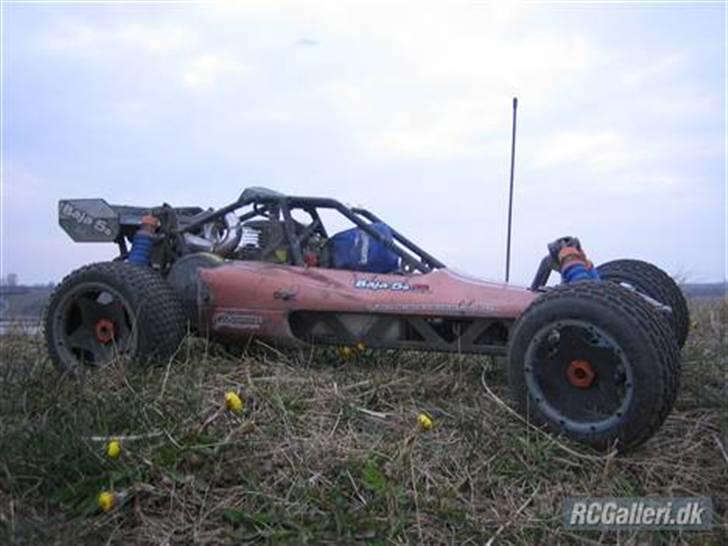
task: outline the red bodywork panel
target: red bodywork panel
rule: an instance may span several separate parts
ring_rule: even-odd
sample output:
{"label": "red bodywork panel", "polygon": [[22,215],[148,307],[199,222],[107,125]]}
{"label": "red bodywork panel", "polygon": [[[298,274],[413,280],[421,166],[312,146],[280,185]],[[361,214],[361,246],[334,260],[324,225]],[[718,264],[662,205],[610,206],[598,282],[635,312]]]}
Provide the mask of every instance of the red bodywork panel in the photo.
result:
{"label": "red bodywork panel", "polygon": [[369,273],[310,267],[300,267],[252,261],[235,261],[213,268],[199,269],[200,283],[198,308],[202,325],[212,334],[231,336],[250,335],[284,341],[298,339],[291,330],[289,318],[291,313],[305,311],[377,317],[388,315],[430,318],[439,317],[502,319],[510,321],[518,317],[537,295],[525,288],[475,279],[446,269],[438,269],[425,274],[398,275]]}

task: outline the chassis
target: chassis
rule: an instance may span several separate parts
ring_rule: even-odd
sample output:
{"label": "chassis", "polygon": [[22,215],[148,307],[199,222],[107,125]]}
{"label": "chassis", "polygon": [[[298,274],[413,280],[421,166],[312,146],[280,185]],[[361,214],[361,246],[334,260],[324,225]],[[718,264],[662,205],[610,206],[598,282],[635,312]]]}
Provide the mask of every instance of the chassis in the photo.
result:
{"label": "chassis", "polygon": [[[350,208],[333,199],[284,195],[264,188],[248,188],[235,202],[214,211],[195,207],[141,207],[111,206],[101,199],[62,200],[59,204],[59,223],[75,242],[114,242],[120,251],[116,261],[86,266],[72,273],[58,286],[49,304],[45,321],[46,340],[52,360],[60,370],[75,373],[90,367],[101,367],[120,355],[144,361],[171,357],[188,330],[229,343],[247,343],[253,336],[279,346],[364,344],[367,348],[422,350],[509,356],[509,379],[518,407],[534,421],[594,447],[626,449],[644,442],[662,423],[675,399],[679,377],[679,350],[687,334],[688,316],[684,298],[673,279],[653,265],[635,260],[616,260],[593,269],[576,238],[565,237],[552,242],[529,288],[481,280],[454,272],[396,230],[380,231],[381,219],[363,208]],[[380,273],[337,268],[331,257],[332,238],[320,216],[323,210],[335,211],[354,224],[356,236],[396,258],[397,268]],[[560,271],[565,282],[555,287],[546,288],[551,271]]]}

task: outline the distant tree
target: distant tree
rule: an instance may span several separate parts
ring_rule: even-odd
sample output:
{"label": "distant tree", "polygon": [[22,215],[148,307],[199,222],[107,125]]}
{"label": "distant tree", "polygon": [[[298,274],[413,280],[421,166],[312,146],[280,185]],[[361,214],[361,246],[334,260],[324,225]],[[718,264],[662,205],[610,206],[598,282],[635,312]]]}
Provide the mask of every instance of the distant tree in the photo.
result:
{"label": "distant tree", "polygon": [[18,282],[18,275],[14,273],[8,273],[6,281],[8,286],[13,287],[17,286]]}

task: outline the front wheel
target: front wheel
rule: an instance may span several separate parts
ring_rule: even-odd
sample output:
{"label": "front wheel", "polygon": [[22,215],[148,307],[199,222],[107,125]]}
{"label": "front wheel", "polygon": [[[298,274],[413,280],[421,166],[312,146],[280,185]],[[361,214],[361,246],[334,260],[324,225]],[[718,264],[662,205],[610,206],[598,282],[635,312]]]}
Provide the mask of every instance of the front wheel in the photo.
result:
{"label": "front wheel", "polygon": [[523,414],[535,423],[598,449],[616,448],[622,451],[635,447],[650,438],[662,423],[672,407],[679,382],[679,351],[669,326],[650,304],[638,295],[612,283],[576,283],[556,287],[540,297],[522,314],[514,328],[510,343],[509,360],[509,382],[516,402]]}
{"label": "front wheel", "polygon": [[60,371],[76,373],[86,368],[97,368],[107,364],[119,356],[144,362],[157,358],[169,358],[177,349],[186,332],[186,323],[181,305],[173,291],[161,277],[151,269],[123,262],[105,262],[85,266],[68,275],[58,286],[50,298],[44,321],[45,338],[51,360]]}
{"label": "front wheel", "polygon": [[661,303],[670,307],[670,321],[679,347],[683,347],[688,335],[690,321],[688,307],[685,297],[677,284],[666,272],[654,265],[644,261],[631,259],[622,259],[604,263],[597,267],[597,271],[602,279],[633,288],[638,291]]}

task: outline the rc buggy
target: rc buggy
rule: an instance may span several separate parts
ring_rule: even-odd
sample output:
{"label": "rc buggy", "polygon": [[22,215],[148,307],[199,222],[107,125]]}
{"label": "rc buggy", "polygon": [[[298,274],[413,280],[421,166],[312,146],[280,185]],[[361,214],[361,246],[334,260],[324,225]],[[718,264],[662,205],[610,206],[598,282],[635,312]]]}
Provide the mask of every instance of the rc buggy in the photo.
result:
{"label": "rc buggy", "polygon": [[[100,199],[60,200],[59,223],[74,241],[116,243],[120,254],[114,261],[83,266],[66,277],[52,295],[44,321],[48,352],[59,370],[74,373],[89,367],[101,367],[119,356],[143,362],[171,358],[188,332],[229,343],[244,343],[255,337],[275,346],[338,345],[364,344],[367,348],[420,350],[508,356],[509,380],[516,403],[529,420],[599,449],[629,449],[647,440],[663,422],[675,401],[680,373],[679,351],[688,334],[688,309],[680,289],[668,275],[653,265],[637,260],[616,260],[594,268],[575,237],[564,237],[552,242],[529,288],[481,280],[455,272],[366,209],[348,207],[333,199],[290,196],[262,188],[247,188],[235,202],[216,210],[196,207],[144,207],[112,206]],[[337,213],[351,223],[350,228],[331,235],[321,217]],[[561,285],[546,286],[552,270],[561,274]]]}

